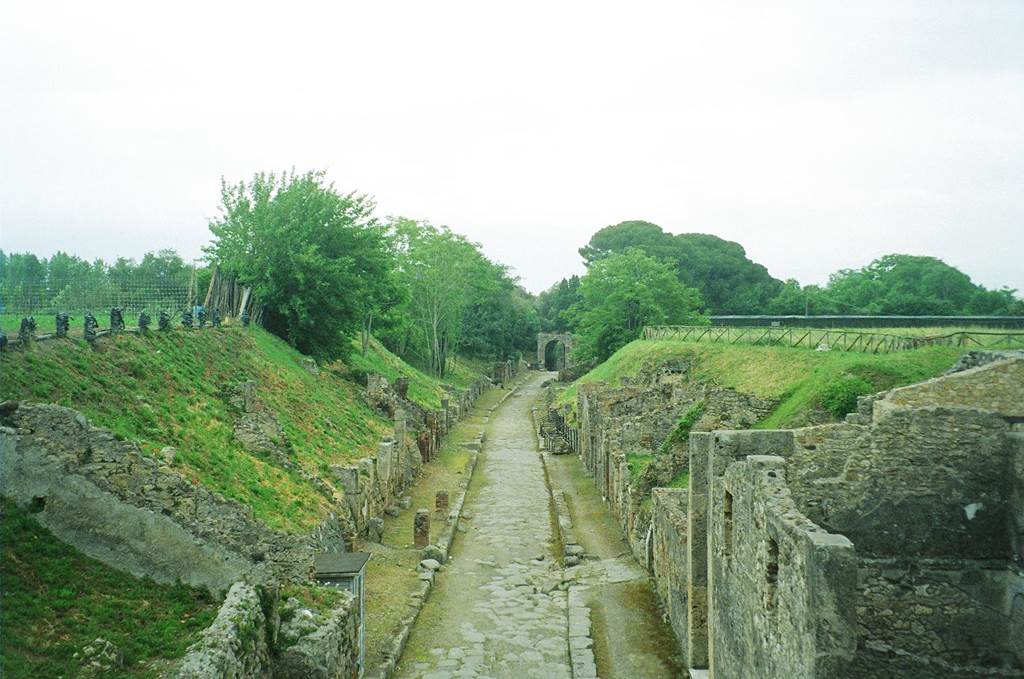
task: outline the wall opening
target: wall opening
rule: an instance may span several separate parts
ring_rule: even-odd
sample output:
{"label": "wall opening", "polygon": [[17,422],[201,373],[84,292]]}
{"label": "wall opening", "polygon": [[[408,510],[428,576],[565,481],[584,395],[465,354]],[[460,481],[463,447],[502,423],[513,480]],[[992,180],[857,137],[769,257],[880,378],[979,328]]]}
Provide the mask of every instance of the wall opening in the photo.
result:
{"label": "wall opening", "polygon": [[774,609],[776,601],[778,577],[779,571],[779,550],[778,543],[773,538],[769,538],[767,542],[767,552],[766,571],[765,571],[767,587],[766,605],[769,610]]}
{"label": "wall opening", "polygon": [[725,491],[723,507],[724,549],[724,554],[728,560],[732,555],[733,527],[733,496],[729,491]]}
{"label": "wall opening", "polygon": [[42,512],[45,508],[46,502],[46,497],[40,496],[33,497],[28,506],[29,513],[38,513]]}
{"label": "wall opening", "polygon": [[559,340],[552,340],[545,345],[544,354],[544,366],[546,370],[553,371],[562,371],[566,366],[566,348],[564,343]]}

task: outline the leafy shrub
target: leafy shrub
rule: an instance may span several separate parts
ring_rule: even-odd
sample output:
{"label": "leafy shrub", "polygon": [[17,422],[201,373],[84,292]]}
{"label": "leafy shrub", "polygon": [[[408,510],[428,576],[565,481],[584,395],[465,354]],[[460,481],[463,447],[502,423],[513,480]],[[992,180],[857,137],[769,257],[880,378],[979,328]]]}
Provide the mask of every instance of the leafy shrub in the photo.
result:
{"label": "leafy shrub", "polygon": [[674,445],[686,441],[690,432],[702,415],[704,411],[705,405],[704,400],[695,404],[681,417],[676,426],[659,448],[659,453],[667,453]]}
{"label": "leafy shrub", "polygon": [[870,394],[876,391],[875,387],[868,381],[859,377],[845,376],[845,377],[828,385],[823,391],[821,397],[821,406],[837,418],[841,418],[857,409],[857,397]]}

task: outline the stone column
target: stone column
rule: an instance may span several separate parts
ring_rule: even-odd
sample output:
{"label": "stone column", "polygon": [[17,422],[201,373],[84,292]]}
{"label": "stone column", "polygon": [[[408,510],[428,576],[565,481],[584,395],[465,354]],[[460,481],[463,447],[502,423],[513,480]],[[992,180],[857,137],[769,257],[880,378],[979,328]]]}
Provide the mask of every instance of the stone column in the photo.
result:
{"label": "stone column", "polygon": [[430,511],[424,507],[416,511],[414,518],[414,523],[413,527],[415,547],[421,549],[427,547],[430,543]]}
{"label": "stone column", "polygon": [[436,413],[431,412],[426,415],[426,425],[429,432],[429,437],[428,460],[431,460],[435,457],[439,442],[438,419]]}
{"label": "stone column", "polygon": [[440,490],[436,492],[435,501],[435,510],[439,518],[446,519],[449,507],[449,495],[447,490]]}
{"label": "stone column", "polygon": [[407,488],[411,483],[412,479],[412,465],[406,447],[406,416],[404,410],[400,409],[396,409],[394,420],[394,437],[397,454],[396,453],[397,463],[400,467],[402,479],[401,484],[403,489]]}

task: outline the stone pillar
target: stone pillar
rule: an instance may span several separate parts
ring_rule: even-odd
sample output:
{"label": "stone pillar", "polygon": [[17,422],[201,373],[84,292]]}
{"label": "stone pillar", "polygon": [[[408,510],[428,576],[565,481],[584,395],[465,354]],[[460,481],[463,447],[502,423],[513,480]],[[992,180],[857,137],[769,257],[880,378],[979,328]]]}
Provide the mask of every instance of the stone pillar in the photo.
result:
{"label": "stone pillar", "polygon": [[394,439],[398,444],[400,450],[404,449],[406,433],[406,414],[404,410],[400,409],[396,409],[394,417]]}
{"label": "stone pillar", "polygon": [[353,521],[357,529],[361,529],[365,518],[362,511],[362,503],[363,499],[359,479],[359,470],[357,466],[353,465],[344,466],[340,465],[331,465],[331,472],[341,487]]}
{"label": "stone pillar", "polygon": [[400,467],[402,489],[407,488],[410,484],[412,480],[412,466],[406,450],[406,416],[404,410],[400,409],[396,409],[394,420],[394,437],[397,454],[396,455],[397,463]]}
{"label": "stone pillar", "polygon": [[449,398],[446,396],[441,399],[443,430],[446,434],[450,429],[453,423],[450,417],[450,403]]}
{"label": "stone pillar", "polygon": [[[392,485],[391,481],[392,477],[395,442],[385,439],[380,442],[378,447],[377,466],[379,480],[387,496],[390,495]],[[386,502],[390,502],[390,497],[386,497]]]}
{"label": "stone pillar", "polygon": [[421,461],[426,464],[430,459],[430,435],[428,430],[422,430],[417,437],[417,444],[421,457]]}
{"label": "stone pillar", "polygon": [[414,531],[414,543],[416,548],[422,549],[426,547],[430,544],[430,511],[424,507],[416,511],[414,518],[413,533]]}
{"label": "stone pillar", "polygon": [[439,441],[438,418],[436,413],[431,412],[426,415],[426,424],[429,434],[430,445],[429,446],[428,459],[433,459],[439,446]]}
{"label": "stone pillar", "polygon": [[396,393],[400,399],[405,400],[407,396],[409,385],[409,378],[405,377],[400,377],[395,380],[394,388]]}
{"label": "stone pillar", "polygon": [[440,490],[436,492],[435,501],[435,509],[439,516],[443,516],[447,514],[449,507],[449,495],[447,490]]}

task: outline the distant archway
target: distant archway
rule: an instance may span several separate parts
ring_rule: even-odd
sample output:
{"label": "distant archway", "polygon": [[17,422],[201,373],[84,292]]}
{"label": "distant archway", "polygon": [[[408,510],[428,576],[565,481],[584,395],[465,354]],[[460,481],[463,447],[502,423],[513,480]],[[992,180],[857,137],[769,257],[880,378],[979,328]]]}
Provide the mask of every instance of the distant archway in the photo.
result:
{"label": "distant archway", "polygon": [[537,347],[537,365],[550,370],[560,370],[572,366],[572,350],[574,346],[574,337],[568,333],[539,333]]}

